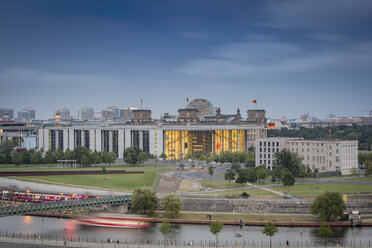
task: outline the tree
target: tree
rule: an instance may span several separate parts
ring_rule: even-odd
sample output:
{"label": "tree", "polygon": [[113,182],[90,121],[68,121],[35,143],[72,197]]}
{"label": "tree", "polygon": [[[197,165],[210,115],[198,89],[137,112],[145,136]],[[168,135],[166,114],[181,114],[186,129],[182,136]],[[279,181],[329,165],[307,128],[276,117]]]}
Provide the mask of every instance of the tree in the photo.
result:
{"label": "tree", "polygon": [[218,233],[222,231],[223,227],[223,223],[216,221],[218,222],[214,222],[210,224],[210,232],[216,236],[216,248],[218,245]]}
{"label": "tree", "polygon": [[271,182],[275,183],[277,180],[275,174],[272,174]]}
{"label": "tree", "polygon": [[241,170],[238,174],[238,176],[235,180],[235,182],[242,185],[242,189],[243,188],[243,184],[246,184],[248,181],[248,174],[247,169],[243,169],[245,170]]}
{"label": "tree", "polygon": [[164,153],[161,153],[159,157],[163,160],[163,161],[167,159],[167,155],[163,152]]}
{"label": "tree", "polygon": [[170,223],[166,222],[162,222],[161,226],[160,224],[159,230],[164,236],[164,247],[166,247],[166,235],[171,232],[172,232],[172,225],[171,227]]}
{"label": "tree", "polygon": [[5,140],[1,142],[0,147],[1,148],[4,150],[3,155],[4,155],[2,159],[3,161],[3,163],[11,163],[11,158],[12,160],[11,153],[11,152],[15,146],[12,142],[8,140]]}
{"label": "tree", "polygon": [[[93,164],[101,164],[102,162],[102,157],[100,153],[96,151],[94,151],[92,156],[93,158]],[[67,154],[67,151],[66,152]]]}
{"label": "tree", "polygon": [[133,166],[137,164],[138,162],[138,156],[141,151],[142,150],[137,147],[129,147],[124,150],[124,155],[123,155],[125,162],[130,164],[130,166]]}
{"label": "tree", "polygon": [[274,166],[276,166],[276,167],[280,165],[286,168],[296,177],[298,176],[300,171],[300,166],[302,165],[302,161],[303,159],[297,154],[299,153],[293,153],[288,149],[283,149],[282,151],[278,152],[277,151],[274,155],[275,160],[273,162]]}
{"label": "tree", "polygon": [[295,182],[295,179],[293,175],[288,171],[289,172],[286,172],[282,174],[282,178],[281,179],[284,186],[286,186],[286,187],[288,191],[289,186],[293,186]]}
{"label": "tree", "polygon": [[18,165],[20,165],[22,162],[23,161],[22,156],[19,152],[15,152],[12,157],[12,160],[11,160],[13,164]]}
{"label": "tree", "polygon": [[168,194],[166,195],[165,195],[161,202],[161,204],[166,212],[167,216],[171,218],[174,218],[178,217],[181,209],[181,202],[179,196],[175,194]]}
{"label": "tree", "polygon": [[68,148],[67,148],[64,154],[64,158],[62,159],[67,160],[74,160],[75,158],[73,151],[72,153],[71,150]]}
{"label": "tree", "polygon": [[48,150],[45,155],[44,160],[46,164],[51,164],[55,163],[56,159],[55,155],[50,151],[52,150]]}
{"label": "tree", "polygon": [[272,240],[271,240],[274,235],[278,230],[276,226],[271,222],[267,222],[267,223],[264,228],[262,232],[264,235],[265,233],[265,235],[270,237],[270,248],[272,247]]}
{"label": "tree", "polygon": [[22,160],[24,161],[21,161],[25,164],[29,164],[31,159],[31,155],[30,151],[26,150],[25,150],[22,156]]}
{"label": "tree", "polygon": [[268,176],[269,171],[268,170],[266,167],[262,167],[258,169],[257,172],[257,177],[259,182],[261,182],[261,180],[265,180]]}
{"label": "tree", "polygon": [[30,160],[32,164],[37,164],[41,163],[42,159],[42,157],[41,152],[36,152],[31,155],[31,160]]}
{"label": "tree", "polygon": [[224,179],[228,181],[228,189],[230,186],[230,181],[236,180],[235,179],[235,172],[231,169],[227,169],[224,176],[226,178]]}
{"label": "tree", "polygon": [[254,152],[248,151],[246,160],[245,161],[245,166],[248,167],[254,167],[255,165],[255,154]]}
{"label": "tree", "polygon": [[214,169],[213,166],[209,166],[208,169],[208,173],[211,177],[211,181],[212,179],[212,177],[214,173]]}
{"label": "tree", "polygon": [[144,161],[148,160],[149,156],[149,154],[145,152],[141,151],[138,156],[138,162],[141,163],[146,162]]}
{"label": "tree", "polygon": [[110,167],[111,163],[113,163],[115,161],[116,157],[116,153],[114,152],[104,152],[103,155],[103,162],[108,163]]}
{"label": "tree", "polygon": [[56,160],[64,160],[64,155],[65,155],[63,151],[59,149],[58,149],[55,154]]}
{"label": "tree", "polygon": [[318,233],[318,235],[324,239],[324,243],[325,247],[326,248],[327,240],[327,238],[333,236],[333,232],[330,228],[328,224],[325,222],[323,222]]}
{"label": "tree", "polygon": [[310,213],[314,215],[318,215],[321,220],[324,221],[334,220],[338,217],[342,216],[346,208],[344,203],[341,198],[341,195],[337,192],[328,192],[327,190],[327,192],[323,194],[318,196],[310,207]]}
{"label": "tree", "polygon": [[104,165],[102,168],[102,173],[104,176],[104,181],[106,178],[105,177],[107,173],[106,167]]}
{"label": "tree", "polygon": [[257,182],[257,170],[254,168],[248,168],[244,170],[247,170],[247,181],[251,183],[253,183]]}
{"label": "tree", "polygon": [[143,212],[143,214],[147,214],[146,213],[150,216],[153,215],[158,202],[158,200],[156,194],[153,189],[149,188],[139,188],[134,191],[131,198],[132,207],[131,208],[132,213],[139,213]]}
{"label": "tree", "polygon": [[241,170],[241,167],[239,163],[234,163],[231,165],[231,169],[234,170],[238,175]]}

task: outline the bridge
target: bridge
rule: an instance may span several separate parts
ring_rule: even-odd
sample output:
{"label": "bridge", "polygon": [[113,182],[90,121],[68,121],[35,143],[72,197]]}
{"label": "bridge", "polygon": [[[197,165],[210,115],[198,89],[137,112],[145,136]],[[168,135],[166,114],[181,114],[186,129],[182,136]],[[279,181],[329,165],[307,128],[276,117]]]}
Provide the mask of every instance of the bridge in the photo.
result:
{"label": "bridge", "polygon": [[130,203],[130,195],[125,195],[123,196],[115,196],[96,198],[92,198],[77,200],[61,201],[33,204],[22,205],[9,207],[4,207],[0,208],[0,217],[15,215],[25,215],[33,213],[44,212],[52,210],[61,210],[81,208],[88,207],[99,207],[103,205],[117,206],[127,204],[125,203]]}

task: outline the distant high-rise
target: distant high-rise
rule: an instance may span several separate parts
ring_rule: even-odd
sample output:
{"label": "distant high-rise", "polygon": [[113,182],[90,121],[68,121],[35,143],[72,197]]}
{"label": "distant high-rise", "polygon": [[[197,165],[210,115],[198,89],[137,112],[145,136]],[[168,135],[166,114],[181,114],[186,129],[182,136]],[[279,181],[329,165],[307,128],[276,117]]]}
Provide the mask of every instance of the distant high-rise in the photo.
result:
{"label": "distant high-rise", "polygon": [[70,109],[66,107],[62,107],[64,108],[56,109],[58,110],[54,111],[53,117],[55,117],[57,112],[59,112],[60,115],[62,120],[70,120],[71,118],[70,113]]}
{"label": "distant high-rise", "polygon": [[94,118],[94,108],[90,107],[84,107],[78,110],[78,118],[80,121],[84,121],[93,120]]}
{"label": "distant high-rise", "polygon": [[128,108],[120,110],[120,118],[125,122],[130,123],[132,119],[132,114],[133,110],[138,110],[138,108],[128,107]]}
{"label": "distant high-rise", "polygon": [[9,118],[9,120],[14,119],[14,111],[13,109],[5,108],[0,108],[0,119],[3,119],[3,115],[7,115]]}
{"label": "distant high-rise", "polygon": [[118,107],[114,106],[110,106],[103,110],[102,111],[102,119],[105,120],[116,120],[120,118],[120,111]]}
{"label": "distant high-rise", "polygon": [[29,108],[25,109],[23,109],[18,111],[18,121],[28,122],[32,120],[35,120],[35,109]]}

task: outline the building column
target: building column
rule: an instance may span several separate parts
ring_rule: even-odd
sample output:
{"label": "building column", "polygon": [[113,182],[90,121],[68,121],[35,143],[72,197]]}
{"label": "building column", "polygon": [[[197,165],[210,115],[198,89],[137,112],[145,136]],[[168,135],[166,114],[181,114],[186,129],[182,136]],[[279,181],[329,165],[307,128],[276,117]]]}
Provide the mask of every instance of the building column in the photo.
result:
{"label": "building column", "polygon": [[125,149],[124,146],[125,143],[124,138],[124,131],[123,129],[119,129],[118,132],[118,157],[119,159],[123,158],[124,150]]}
{"label": "building column", "polygon": [[129,129],[124,130],[125,133],[124,138],[125,140],[124,145],[125,149],[129,147],[131,147],[131,130]]}
{"label": "building column", "polygon": [[85,141],[84,143],[85,139],[85,134],[84,130],[81,130],[81,146],[84,147],[85,147]]}
{"label": "building column", "polygon": [[63,144],[64,152],[67,150],[68,146],[68,131],[67,129],[63,129]]}
{"label": "building column", "polygon": [[101,142],[102,140],[102,134],[101,129],[96,129],[95,132],[96,130],[95,137],[96,142],[95,147],[97,152],[103,151],[102,150]]}
{"label": "building column", "polygon": [[155,139],[156,135],[155,134],[156,130],[149,130],[149,153],[154,155],[155,156],[159,156],[156,153],[157,148],[156,147],[157,143]]}
{"label": "building column", "polygon": [[37,150],[40,151],[42,147],[44,150],[44,129],[38,129],[37,133],[38,137],[37,142]]}
{"label": "building column", "polygon": [[141,129],[139,132],[139,147],[142,151],[143,149],[143,132]]}
{"label": "building column", "polygon": [[159,157],[164,151],[164,131],[160,129],[161,130],[157,130],[157,151]]}
{"label": "building column", "polygon": [[43,149],[44,147],[44,152],[48,151],[49,149],[49,137],[50,129],[43,129],[44,133],[44,144]]}
{"label": "building column", "polygon": [[75,145],[74,138],[74,129],[68,129],[69,134],[68,135],[69,139],[68,142],[68,146],[70,151],[73,151],[75,148],[74,143]]}
{"label": "building column", "polygon": [[185,157],[185,131],[182,131],[182,158],[184,161]]}

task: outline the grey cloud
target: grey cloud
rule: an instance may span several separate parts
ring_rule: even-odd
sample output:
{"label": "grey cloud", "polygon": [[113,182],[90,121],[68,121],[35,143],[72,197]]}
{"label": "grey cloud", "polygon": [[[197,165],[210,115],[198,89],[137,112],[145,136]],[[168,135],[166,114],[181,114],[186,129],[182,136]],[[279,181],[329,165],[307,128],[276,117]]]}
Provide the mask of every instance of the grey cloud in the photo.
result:
{"label": "grey cloud", "polygon": [[268,16],[268,21],[262,21],[261,24],[273,27],[284,28],[292,28],[296,27],[303,28],[314,28],[318,29],[343,28],[361,24],[372,20],[372,1],[366,0],[310,0],[288,0],[286,1],[269,1],[263,5],[263,10]]}

